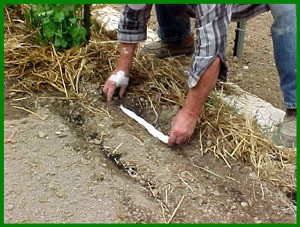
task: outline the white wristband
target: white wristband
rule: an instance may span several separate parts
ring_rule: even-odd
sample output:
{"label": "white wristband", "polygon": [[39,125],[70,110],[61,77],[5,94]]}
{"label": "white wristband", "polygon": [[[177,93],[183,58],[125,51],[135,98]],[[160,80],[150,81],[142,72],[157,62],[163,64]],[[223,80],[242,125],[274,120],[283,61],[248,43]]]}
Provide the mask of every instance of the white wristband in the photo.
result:
{"label": "white wristband", "polygon": [[129,77],[126,77],[124,71],[118,71],[117,73],[110,76],[109,80],[114,82],[116,83],[116,87],[127,86],[129,81]]}

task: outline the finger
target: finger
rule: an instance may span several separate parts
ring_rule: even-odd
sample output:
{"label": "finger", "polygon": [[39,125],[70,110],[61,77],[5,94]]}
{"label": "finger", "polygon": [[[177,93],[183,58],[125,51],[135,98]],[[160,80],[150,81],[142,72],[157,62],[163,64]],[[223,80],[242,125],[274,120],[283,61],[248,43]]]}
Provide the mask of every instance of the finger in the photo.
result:
{"label": "finger", "polygon": [[107,101],[111,101],[113,97],[115,89],[116,89],[116,86],[114,82],[112,85],[111,83],[111,87],[110,85],[107,92]]}
{"label": "finger", "polygon": [[108,91],[111,86],[112,86],[114,82],[110,81],[111,80],[107,79],[104,85],[103,91],[106,96],[107,96]]}
{"label": "finger", "polygon": [[168,145],[173,145],[176,141],[176,135],[175,137],[174,133],[171,132],[170,137],[169,135]]}
{"label": "finger", "polygon": [[181,143],[182,139],[180,137],[176,137],[175,144],[179,145]]}
{"label": "finger", "polygon": [[176,139],[175,143],[179,145],[180,144],[184,142],[185,142],[185,138],[183,137],[181,137],[177,136]]}
{"label": "finger", "polygon": [[106,96],[107,96],[108,88],[108,82],[106,82],[103,88],[103,92],[105,95]]}
{"label": "finger", "polygon": [[126,91],[127,87],[128,86],[121,86],[119,93],[119,97],[122,98],[123,98],[124,95]]}

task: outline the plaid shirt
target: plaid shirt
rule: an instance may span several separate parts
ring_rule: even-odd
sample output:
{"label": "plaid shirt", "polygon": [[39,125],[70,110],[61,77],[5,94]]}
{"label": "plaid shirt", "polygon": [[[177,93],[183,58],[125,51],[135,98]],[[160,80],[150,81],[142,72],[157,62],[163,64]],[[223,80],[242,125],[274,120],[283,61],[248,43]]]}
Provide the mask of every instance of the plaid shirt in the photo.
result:
{"label": "plaid shirt", "polygon": [[[188,84],[190,88],[196,86],[200,77],[211,63],[217,56],[221,58],[222,63],[219,78],[225,80],[227,76],[227,69],[225,61],[225,51],[227,35],[228,25],[231,20],[248,19],[269,10],[268,5],[261,4],[257,5],[221,4],[199,4],[195,5],[185,5],[188,15],[196,19],[196,26],[195,30],[197,35],[196,46],[188,79]],[[136,43],[146,40],[147,23],[150,17],[152,5],[128,5],[124,5],[124,6],[121,12],[119,24],[118,40],[127,43]]]}

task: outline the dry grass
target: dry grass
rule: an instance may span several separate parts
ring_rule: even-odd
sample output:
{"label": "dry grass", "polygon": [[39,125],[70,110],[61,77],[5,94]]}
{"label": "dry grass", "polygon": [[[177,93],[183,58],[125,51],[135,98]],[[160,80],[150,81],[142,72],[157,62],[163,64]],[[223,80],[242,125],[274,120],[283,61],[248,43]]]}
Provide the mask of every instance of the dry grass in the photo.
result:
{"label": "dry grass", "polygon": [[[5,81],[11,81],[10,89],[19,92],[37,92],[42,90],[53,91],[67,98],[80,98],[82,80],[86,81],[95,78],[103,84],[106,78],[114,68],[118,54],[117,42],[109,40],[105,35],[94,30],[89,44],[63,51],[57,51],[51,46],[41,46],[33,43],[36,31],[32,31],[18,15],[27,7],[22,5],[15,12],[5,8],[5,45],[4,49],[5,57]],[[276,147],[265,139],[259,129],[254,122],[248,120],[247,116],[241,116],[227,106],[213,93],[207,103],[197,128],[199,135],[199,149],[201,153],[212,152],[230,167],[233,160],[242,160],[251,164],[259,176],[268,180],[273,184],[282,187],[287,191],[296,191],[296,174],[295,151]],[[148,97],[153,108],[164,103],[181,105],[184,100],[186,89],[186,79],[182,69],[187,65],[188,59],[184,57],[168,60],[159,60],[146,56],[138,56],[134,60],[132,75],[136,80],[131,80],[132,84],[129,93],[133,92]]]}

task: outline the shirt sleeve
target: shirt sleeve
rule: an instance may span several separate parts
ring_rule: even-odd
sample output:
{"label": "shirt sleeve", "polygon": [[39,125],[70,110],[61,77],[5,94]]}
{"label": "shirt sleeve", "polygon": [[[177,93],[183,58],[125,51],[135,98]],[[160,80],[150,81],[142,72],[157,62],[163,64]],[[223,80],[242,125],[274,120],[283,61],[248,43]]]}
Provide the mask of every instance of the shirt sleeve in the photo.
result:
{"label": "shirt sleeve", "polygon": [[123,6],[123,7],[120,14],[120,18],[118,26],[118,40],[122,42],[129,43],[135,43],[140,42],[146,40],[147,36],[147,23],[150,17],[150,13],[151,11],[152,5],[142,4],[127,4]]}
{"label": "shirt sleeve", "polygon": [[221,79],[226,80],[227,74],[226,60],[225,51],[227,35],[228,26],[231,18],[232,12],[232,5],[228,4],[200,4],[195,6],[196,22],[195,29],[197,38],[196,43],[195,53],[192,62],[191,69],[189,74],[188,83],[189,87],[191,88],[196,86],[201,76],[206,70],[209,66],[216,58],[216,57],[220,57],[221,61],[221,67],[219,77]]}

